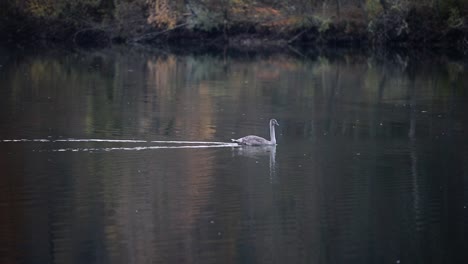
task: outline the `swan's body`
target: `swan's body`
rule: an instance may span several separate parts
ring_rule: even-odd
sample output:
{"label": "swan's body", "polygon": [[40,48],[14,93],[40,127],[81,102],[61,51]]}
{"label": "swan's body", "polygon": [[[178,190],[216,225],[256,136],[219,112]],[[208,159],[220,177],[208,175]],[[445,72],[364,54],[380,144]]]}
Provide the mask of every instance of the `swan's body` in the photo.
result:
{"label": "swan's body", "polygon": [[246,136],[238,139],[232,139],[232,141],[237,143],[241,145],[255,146],[276,145],[275,129],[274,126],[277,125],[279,126],[278,122],[274,119],[271,119],[269,123],[270,131],[270,140],[257,136],[253,135]]}

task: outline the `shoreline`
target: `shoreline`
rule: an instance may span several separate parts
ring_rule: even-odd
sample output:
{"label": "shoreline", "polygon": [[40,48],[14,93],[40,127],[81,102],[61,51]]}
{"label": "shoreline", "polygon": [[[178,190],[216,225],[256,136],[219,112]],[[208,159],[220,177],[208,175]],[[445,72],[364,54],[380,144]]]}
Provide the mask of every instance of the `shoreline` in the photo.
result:
{"label": "shoreline", "polygon": [[[34,29],[19,34],[10,32],[0,32],[0,43],[10,46],[37,46],[41,47],[54,46],[88,48],[104,48],[116,44],[135,44],[147,46],[162,47],[172,46],[177,47],[186,47],[192,49],[201,49],[208,48],[223,49],[227,48],[241,50],[251,50],[255,49],[280,50],[290,47],[302,49],[307,48],[319,49],[336,48],[359,48],[376,50],[381,49],[397,49],[418,50],[422,49],[437,50],[452,50],[466,54],[468,50],[468,32],[457,29],[446,32],[432,32],[431,41],[425,41],[419,38],[413,38],[408,36],[380,41],[376,41],[362,28],[355,32],[345,32],[343,28],[333,27],[326,32],[319,32],[315,27],[298,30],[288,31],[277,34],[269,30],[257,30],[249,33],[250,26],[244,28],[238,27],[234,30],[220,31],[205,31],[180,29],[152,31],[144,34],[149,37],[137,40],[130,38],[114,37],[110,32],[91,29],[87,30],[77,30],[49,37],[48,32],[39,32]],[[418,35],[429,35],[421,32]]]}
{"label": "shoreline", "polygon": [[[134,3],[129,6],[117,4],[107,7],[89,6],[85,13],[78,6],[48,6],[55,16],[48,17],[39,10],[32,11],[24,6],[11,6],[0,11],[0,42],[12,45],[37,46],[62,46],[92,48],[101,48],[116,44],[138,44],[159,47],[169,46],[206,48],[211,47],[223,49],[227,47],[240,50],[264,49],[279,50],[289,47],[312,48],[356,47],[366,49],[398,48],[411,49],[452,49],[466,54],[468,50],[468,5],[426,6],[410,5],[406,6],[394,5],[388,6],[386,1],[369,0],[365,6],[348,5],[336,10],[331,6],[327,8],[316,6],[308,6],[304,11],[295,6],[277,6],[262,0],[252,3],[241,1],[229,1],[230,5],[224,6],[215,4],[198,6],[193,2],[186,7],[169,5],[163,10],[153,10],[152,1]],[[297,0],[296,5],[303,3]]]}

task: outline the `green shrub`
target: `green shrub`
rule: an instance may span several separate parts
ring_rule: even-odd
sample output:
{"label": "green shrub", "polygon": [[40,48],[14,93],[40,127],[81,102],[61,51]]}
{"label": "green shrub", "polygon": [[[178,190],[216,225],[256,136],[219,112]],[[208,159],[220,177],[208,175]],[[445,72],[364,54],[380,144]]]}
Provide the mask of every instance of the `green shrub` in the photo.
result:
{"label": "green shrub", "polygon": [[459,28],[463,26],[463,18],[462,18],[458,9],[459,8],[451,8],[449,12],[449,15],[447,21],[447,26],[450,28]]}
{"label": "green shrub", "polygon": [[193,15],[188,18],[189,28],[197,29],[205,31],[209,31],[216,30],[222,28],[224,21],[224,17],[222,13],[209,10],[199,5],[193,5],[192,8]]}
{"label": "green shrub", "polygon": [[377,0],[366,0],[366,6],[367,14],[371,20],[379,15],[383,10],[383,9],[379,1]]}

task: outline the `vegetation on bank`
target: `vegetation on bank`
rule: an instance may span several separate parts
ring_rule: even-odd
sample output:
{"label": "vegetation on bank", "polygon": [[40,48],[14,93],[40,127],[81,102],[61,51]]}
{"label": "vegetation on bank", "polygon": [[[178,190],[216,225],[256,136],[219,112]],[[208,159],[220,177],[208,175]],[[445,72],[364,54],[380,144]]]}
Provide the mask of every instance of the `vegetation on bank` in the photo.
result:
{"label": "vegetation on bank", "polygon": [[245,46],[300,44],[315,44],[319,43],[344,45],[366,43],[381,45],[447,45],[468,48],[468,0],[256,0],[108,0],[7,0],[0,3],[0,38],[9,41],[69,41],[82,45],[103,45],[113,42],[140,42],[151,43],[182,42],[206,44],[227,44]]}

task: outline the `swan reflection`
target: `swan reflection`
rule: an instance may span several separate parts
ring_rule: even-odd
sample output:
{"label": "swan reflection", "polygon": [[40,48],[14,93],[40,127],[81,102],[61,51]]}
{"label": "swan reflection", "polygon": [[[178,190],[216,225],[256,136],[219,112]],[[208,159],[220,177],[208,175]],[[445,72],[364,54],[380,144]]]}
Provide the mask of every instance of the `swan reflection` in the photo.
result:
{"label": "swan reflection", "polygon": [[233,148],[234,153],[237,155],[243,156],[254,159],[262,159],[268,157],[269,157],[269,170],[270,180],[273,182],[274,179],[276,179],[276,145],[268,145],[266,146],[240,146],[236,148]]}

